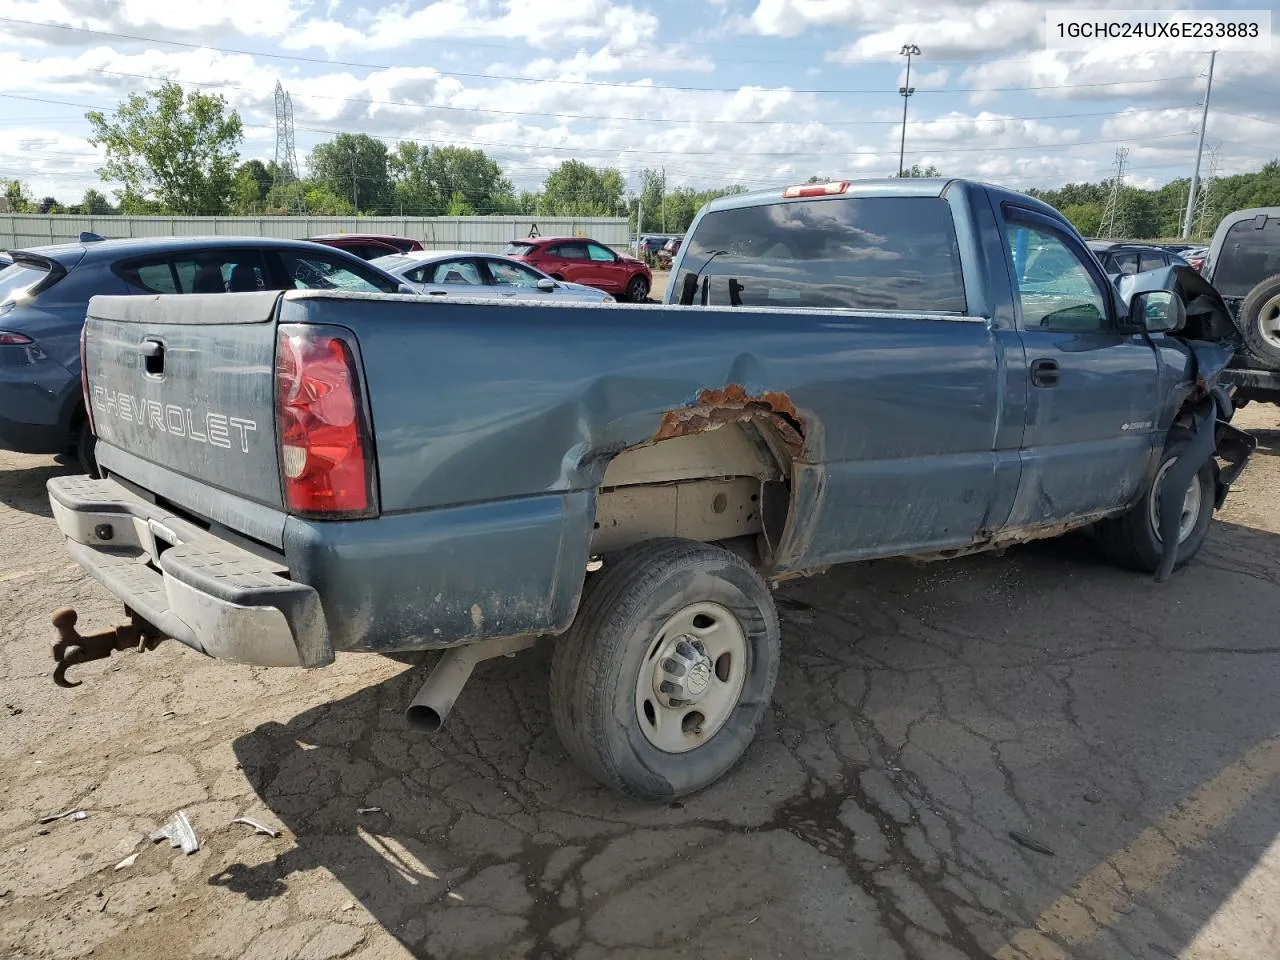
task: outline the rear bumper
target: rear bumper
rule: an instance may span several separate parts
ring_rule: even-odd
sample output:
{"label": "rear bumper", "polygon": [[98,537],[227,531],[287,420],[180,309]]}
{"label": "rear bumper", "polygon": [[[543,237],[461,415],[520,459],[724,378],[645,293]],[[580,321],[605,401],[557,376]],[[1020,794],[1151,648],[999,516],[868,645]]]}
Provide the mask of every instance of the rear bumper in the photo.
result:
{"label": "rear bumper", "polygon": [[1219,382],[1236,388],[1236,393],[1244,400],[1259,400],[1276,403],[1280,401],[1280,372],[1268,370],[1233,367],[1227,367],[1218,377]]}
{"label": "rear bumper", "polygon": [[114,480],[93,480],[86,477],[58,477],[47,482],[52,510],[73,557],[115,596],[161,632],[211,657],[255,665],[320,667],[333,661],[334,655],[318,595],[312,587],[289,580],[284,562],[270,560],[206,531],[135,494]]}

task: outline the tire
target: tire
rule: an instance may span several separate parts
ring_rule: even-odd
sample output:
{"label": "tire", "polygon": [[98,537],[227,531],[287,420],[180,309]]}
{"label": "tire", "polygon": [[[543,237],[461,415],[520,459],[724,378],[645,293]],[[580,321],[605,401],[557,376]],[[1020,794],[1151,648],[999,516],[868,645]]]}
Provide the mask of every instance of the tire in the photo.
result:
{"label": "tire", "polygon": [[87,421],[83,421],[77,429],[75,437],[75,455],[81,467],[89,476],[96,478],[100,476],[96,459],[96,437],[90,429]]}
{"label": "tire", "polygon": [[627,285],[625,295],[626,300],[633,303],[640,303],[646,301],[649,291],[649,285],[643,276],[637,275],[630,280]]}
{"label": "tire", "polygon": [[[1163,547],[1153,519],[1158,515],[1152,504],[1158,494],[1158,485],[1168,468],[1189,444],[1188,439],[1180,438],[1171,441],[1166,447],[1154,480],[1140,502],[1127,513],[1119,517],[1098,524],[1098,533],[1104,552],[1112,562],[1124,568],[1145,573],[1154,573],[1159,568]],[[1174,570],[1183,567],[1197,554],[1206,539],[1214,510],[1215,480],[1213,462],[1211,458],[1201,466],[1192,484],[1193,491],[1198,485],[1198,501],[1193,522],[1188,519],[1189,527],[1179,545]]]}
{"label": "tire", "polygon": [[[633,798],[664,802],[699,790],[718,780],[738,761],[753,738],[772,695],[780,657],[779,621],[770,591],[761,576],[741,558],[719,547],[681,539],[650,540],[607,558],[603,571],[590,577],[571,630],[555,642],[551,672],[551,706],[554,724],[567,753],[598,782]],[[679,706],[661,704],[655,676],[684,656],[676,648],[692,653],[691,638],[709,655],[699,666],[686,659],[682,681],[698,699],[677,701]],[[737,636],[743,641],[732,661],[716,653],[718,644]],[[657,747],[655,739],[674,744],[673,750]],[[676,625],[689,618],[691,633]]]}
{"label": "tire", "polygon": [[1254,355],[1274,368],[1280,369],[1280,274],[1261,280],[1243,300],[1239,309],[1240,324],[1246,345]]}

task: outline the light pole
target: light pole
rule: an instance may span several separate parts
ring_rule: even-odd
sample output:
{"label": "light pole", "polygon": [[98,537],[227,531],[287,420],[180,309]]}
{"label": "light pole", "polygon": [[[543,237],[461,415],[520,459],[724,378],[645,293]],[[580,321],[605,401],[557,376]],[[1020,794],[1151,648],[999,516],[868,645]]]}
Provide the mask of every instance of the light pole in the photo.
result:
{"label": "light pole", "polygon": [[907,57],[907,66],[904,86],[899,88],[899,92],[904,101],[900,148],[899,169],[898,176],[902,178],[904,170],[905,140],[907,117],[908,99],[915,91],[910,85],[910,77],[912,58],[921,55],[921,49],[914,44],[903,44],[899,54]]}

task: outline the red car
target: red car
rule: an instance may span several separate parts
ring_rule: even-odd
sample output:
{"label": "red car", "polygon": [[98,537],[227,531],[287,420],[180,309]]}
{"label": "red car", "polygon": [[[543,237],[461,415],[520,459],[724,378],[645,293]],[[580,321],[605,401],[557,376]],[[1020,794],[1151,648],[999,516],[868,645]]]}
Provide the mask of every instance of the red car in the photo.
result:
{"label": "red car", "polygon": [[652,286],[652,272],[642,261],[615,253],[603,244],[586,238],[561,237],[523,239],[510,242],[504,252],[506,256],[525,262],[559,280],[591,286],[632,302],[644,302]]}
{"label": "red car", "polygon": [[423,250],[422,244],[417,240],[388,235],[366,234],[352,234],[325,235],[308,238],[310,242],[314,242],[342,249],[365,260],[371,260],[379,257]]}

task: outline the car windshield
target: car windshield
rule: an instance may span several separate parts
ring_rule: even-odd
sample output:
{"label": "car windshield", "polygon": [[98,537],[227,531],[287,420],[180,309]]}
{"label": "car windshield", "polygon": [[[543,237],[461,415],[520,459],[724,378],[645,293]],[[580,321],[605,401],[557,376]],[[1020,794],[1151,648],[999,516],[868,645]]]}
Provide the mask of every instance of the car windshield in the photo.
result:
{"label": "car windshield", "polygon": [[371,264],[389,272],[394,272],[396,268],[405,266],[416,262],[414,258],[403,255],[396,254],[378,257],[369,261]]}
{"label": "car windshield", "polygon": [[503,252],[506,256],[524,256],[528,255],[534,251],[536,245],[529,243],[515,242],[513,241],[507,245]]}
{"label": "car windshield", "polygon": [[47,276],[48,269],[31,263],[15,262],[0,269],[0,302],[18,299],[29,288]]}

